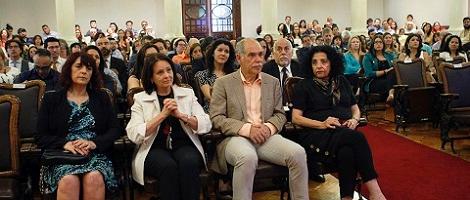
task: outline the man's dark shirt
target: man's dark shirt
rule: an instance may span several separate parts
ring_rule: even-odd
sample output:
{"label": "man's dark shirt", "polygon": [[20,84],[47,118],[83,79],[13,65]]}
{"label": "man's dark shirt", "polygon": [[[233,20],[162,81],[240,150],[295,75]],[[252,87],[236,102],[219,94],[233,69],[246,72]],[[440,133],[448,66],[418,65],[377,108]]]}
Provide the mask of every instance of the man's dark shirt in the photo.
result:
{"label": "man's dark shirt", "polygon": [[46,84],[46,91],[55,90],[57,90],[61,88],[59,81],[60,73],[52,69],[50,70],[48,75],[43,79],[43,78],[39,76],[36,69],[31,69],[33,70],[26,71],[19,74],[14,81],[14,83],[22,83],[26,81],[33,80],[41,80],[45,82]]}

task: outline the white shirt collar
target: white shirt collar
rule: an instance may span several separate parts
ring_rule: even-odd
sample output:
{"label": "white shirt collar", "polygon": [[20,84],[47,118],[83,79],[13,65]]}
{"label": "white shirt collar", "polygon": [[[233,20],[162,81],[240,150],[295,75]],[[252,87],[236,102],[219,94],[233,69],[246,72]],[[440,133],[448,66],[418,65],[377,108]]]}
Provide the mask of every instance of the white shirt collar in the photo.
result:
{"label": "white shirt collar", "polygon": [[106,63],[108,68],[110,68],[111,62],[111,56],[112,58],[111,54],[109,57],[105,59]]}
{"label": "white shirt collar", "polygon": [[[291,64],[290,63],[287,67],[286,65],[288,77],[292,77],[292,75],[291,66],[290,68]],[[279,76],[282,80],[282,73],[283,75],[282,71],[283,67],[282,67],[278,65],[280,76]]]}
{"label": "white shirt collar", "polygon": [[21,56],[18,60],[14,61],[10,58],[9,63],[8,63],[10,67],[14,67],[15,61],[17,65],[16,64],[16,68],[21,68],[22,63],[22,59]]}

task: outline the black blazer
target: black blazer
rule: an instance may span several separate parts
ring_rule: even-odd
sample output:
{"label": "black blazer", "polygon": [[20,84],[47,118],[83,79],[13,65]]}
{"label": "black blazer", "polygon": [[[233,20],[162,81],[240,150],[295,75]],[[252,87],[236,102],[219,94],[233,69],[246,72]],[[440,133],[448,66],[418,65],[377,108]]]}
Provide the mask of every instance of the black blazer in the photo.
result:
{"label": "black blazer", "polygon": [[[68,122],[72,109],[66,97],[67,90],[63,89],[56,92],[47,92],[44,96],[38,117],[38,123],[37,125],[38,133],[35,138],[38,144],[41,149],[62,149],[66,142],[65,138],[68,133],[69,126]],[[112,105],[106,93],[101,91],[96,92],[92,91],[89,91],[89,109],[95,120],[95,132],[97,136],[93,141],[96,145],[95,151],[102,153],[110,153],[110,150],[113,145],[115,140],[119,137],[122,130],[118,122]]]}
{"label": "black blazer", "polygon": [[120,59],[116,59],[118,58],[111,57],[110,63],[110,67],[111,69],[115,69],[119,72],[118,77],[121,84],[123,88],[121,97],[122,96],[126,97],[125,96],[127,89],[127,82],[128,76],[126,64]]}
{"label": "black blazer", "polygon": [[[280,80],[280,72],[277,63],[276,64],[275,60],[270,60],[270,61],[264,64],[263,67],[262,71]],[[302,71],[302,66],[296,61],[295,60],[291,60],[290,69],[291,67],[291,72],[292,76],[305,77],[305,73],[303,69]]]}

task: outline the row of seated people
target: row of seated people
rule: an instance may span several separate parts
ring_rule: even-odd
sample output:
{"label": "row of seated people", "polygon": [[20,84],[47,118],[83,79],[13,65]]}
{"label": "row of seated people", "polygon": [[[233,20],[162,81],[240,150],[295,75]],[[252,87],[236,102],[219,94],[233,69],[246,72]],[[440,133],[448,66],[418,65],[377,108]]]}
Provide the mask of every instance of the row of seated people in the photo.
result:
{"label": "row of seated people", "polygon": [[[28,64],[28,60],[21,59],[23,52],[23,42],[16,40],[10,40],[6,42],[8,60],[4,52],[0,50],[0,63],[2,73],[0,75],[0,83],[21,83],[28,80],[41,80],[45,82],[47,91],[60,89],[59,78],[62,67],[66,59],[59,57],[58,51],[60,45],[58,39],[51,37],[44,42],[44,48],[39,48],[34,52],[33,63]],[[94,53],[98,61],[99,69],[103,77],[104,85],[107,88],[116,96],[125,94],[127,82],[127,71],[124,62],[111,56],[108,38],[100,38],[97,42],[97,46],[90,46],[83,48]]]}
{"label": "row of seated people", "polygon": [[[264,61],[264,51],[256,40],[244,39],[237,44],[235,56],[241,68],[215,81],[209,108],[210,115],[206,114],[191,90],[179,87],[175,67],[169,58],[161,54],[149,54],[143,65],[141,80],[144,91],[135,96],[130,121],[126,128],[129,139],[138,145],[132,163],[133,178],[142,185],[144,175],[153,176],[163,180],[159,185],[162,199],[188,199],[198,199],[200,184],[198,174],[201,167],[205,166],[205,154],[197,135],[207,133],[213,128],[221,131],[227,137],[217,147],[218,162],[211,168],[221,173],[227,173],[226,163],[234,166],[233,185],[233,199],[251,199],[254,173],[258,159],[289,167],[290,196],[295,199],[308,199],[308,175],[317,173],[307,163],[321,158],[320,152],[330,151],[335,155],[330,164],[338,167],[342,199],[353,198],[354,182],[358,172],[371,193],[369,199],[385,199],[380,190],[369,147],[363,135],[355,130],[360,114],[348,81],[342,77],[343,65],[341,55],[328,46],[314,47],[308,55],[312,62],[302,67],[308,70],[307,78],[295,87],[293,122],[307,128],[299,140],[292,141],[280,135],[286,119],[282,106],[282,92],[280,80],[261,72]],[[95,56],[89,51],[84,51],[80,54],[72,54],[63,66],[60,80],[63,90],[47,93],[44,97],[39,116],[37,141],[42,149],[63,149],[92,158],[88,163],[76,166],[60,165],[43,167],[41,179],[44,193],[57,192],[58,199],[76,199],[80,193],[80,185],[83,185],[83,195],[104,198],[106,190],[111,191],[117,187],[109,156],[112,143],[119,135],[120,129],[110,102],[106,95],[98,90],[101,85]],[[225,55],[214,58],[215,63],[228,58],[231,44],[222,42],[216,49],[225,46],[227,50],[215,50]],[[292,53],[291,44],[284,40],[279,40],[279,54]],[[57,124],[57,119],[64,121]],[[285,56],[280,59],[286,61]]]}
{"label": "row of seated people", "polygon": [[[222,50],[218,49],[219,48],[219,45],[213,45],[215,46],[213,52],[214,50],[214,56],[216,53],[216,48],[217,50],[218,48],[217,52],[219,52],[224,51],[226,55],[227,51],[231,52],[229,47],[232,46],[228,43],[227,43],[224,45],[222,45]],[[278,61],[279,63],[283,61],[280,60],[284,60],[284,62],[289,62],[290,59],[286,59],[286,58],[285,54],[283,58],[283,56],[279,56],[281,57],[277,59],[280,61]],[[283,71],[281,75],[278,71],[276,75],[276,73],[270,73],[274,76],[279,77],[284,76]],[[289,50],[282,50],[282,49],[278,51],[275,50],[275,52],[280,52],[280,54],[283,54],[285,52],[289,52]],[[291,73],[294,74],[296,74],[296,67],[294,66]],[[226,59],[224,56],[218,56],[222,58],[222,60]],[[214,60],[214,64],[216,65],[219,63],[220,65],[220,62],[215,62]],[[228,56],[227,59],[228,61],[228,58],[232,57],[233,58],[235,56]],[[266,67],[266,71],[270,71],[268,69],[270,68]],[[212,90],[209,87],[208,91]],[[206,84],[202,84],[201,87],[205,85]],[[97,51],[98,53],[100,52],[96,50],[95,55]],[[287,73],[289,73],[289,71],[284,72]],[[278,78],[281,80],[284,78]],[[208,89],[203,89],[203,91],[206,90]],[[203,92],[206,93],[211,93],[209,92]],[[225,46],[225,51],[223,48]],[[283,42],[280,39],[281,43]],[[286,48],[290,48],[288,47],[283,47]],[[197,76],[200,77],[201,77],[201,75]],[[375,46],[375,41],[374,44]],[[377,44],[379,43],[378,41]],[[232,49],[233,51],[233,46]],[[272,61],[271,64],[273,63]]]}
{"label": "row of seated people", "polygon": [[[230,50],[231,45],[230,43],[226,43],[223,45],[212,45],[214,46],[212,51],[215,53],[209,53],[208,55],[212,55],[214,58],[214,66],[215,66],[219,65],[217,68],[220,70],[220,64],[221,64],[220,60],[224,61],[224,59],[231,60],[235,58],[234,53],[233,46]],[[285,50],[285,48],[290,49],[288,48],[293,49],[290,47],[279,47],[281,48],[276,50],[277,46],[274,51],[273,54],[279,53],[277,65],[281,66],[284,64],[278,64],[283,62],[284,59],[284,63],[289,63],[290,65],[290,59],[285,59],[290,57],[287,56],[282,54],[290,52],[289,50]],[[279,77],[279,80],[283,80],[285,76],[282,75],[284,75],[281,69],[278,69],[278,71],[275,70],[271,73],[270,74],[276,77]],[[205,96],[209,96],[205,94],[210,94],[211,88],[206,86],[210,84],[201,84],[201,88]],[[295,72],[296,70],[295,64],[291,66],[293,67],[292,71],[291,73],[288,69],[285,73],[294,75],[299,72]],[[232,55],[228,55],[223,56],[217,56],[215,55],[219,52],[224,52],[222,53],[227,54],[227,52],[233,52]],[[222,75],[230,73],[230,71],[228,71],[218,75],[215,73],[213,73],[212,76],[215,74],[216,76],[214,77],[221,77]],[[91,51],[88,53],[95,54],[101,52],[95,49],[96,52]],[[205,77],[203,76],[201,72],[197,77],[200,79]],[[211,81],[203,80],[202,83],[209,82],[207,83],[214,82],[214,81]],[[265,71],[268,72],[270,68],[266,67],[265,66]],[[275,55],[275,60],[271,61],[270,65],[271,64],[272,64],[276,61],[276,57]],[[380,42],[377,42],[377,46],[379,46]],[[208,108],[208,107],[209,106],[206,106],[206,112]],[[374,40],[374,48],[376,44]],[[210,96],[206,99],[210,100]],[[282,40],[278,40],[281,41],[278,43],[282,43]],[[208,105],[209,101],[208,100],[207,104]],[[209,56],[208,61],[210,59]],[[211,78],[213,79],[215,80],[215,78]],[[206,87],[206,89],[202,88]],[[210,67],[210,65],[207,66]],[[158,48],[157,51],[158,53]]]}

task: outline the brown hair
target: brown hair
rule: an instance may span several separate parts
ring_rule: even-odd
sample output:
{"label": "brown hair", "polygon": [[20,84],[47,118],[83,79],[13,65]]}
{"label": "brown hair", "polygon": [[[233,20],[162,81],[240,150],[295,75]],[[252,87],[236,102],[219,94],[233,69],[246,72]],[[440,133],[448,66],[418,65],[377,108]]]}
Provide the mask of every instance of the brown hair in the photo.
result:
{"label": "brown hair", "polygon": [[87,90],[92,90],[96,91],[100,90],[103,86],[102,78],[97,66],[95,60],[85,52],[82,52],[78,53],[72,53],[64,64],[61,71],[60,80],[61,85],[66,89],[69,89],[72,85],[73,84],[71,76],[71,71],[73,63],[79,58],[80,58],[81,65],[87,66],[92,68],[92,74],[89,82],[87,86]]}

